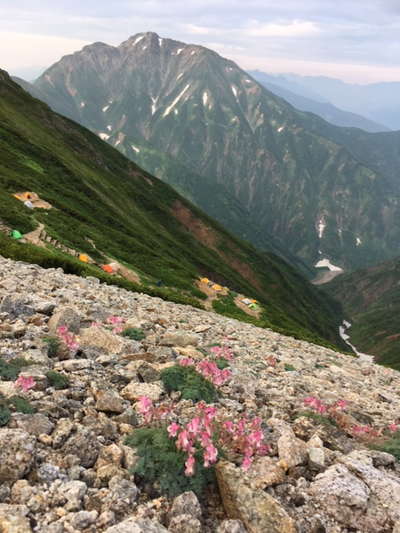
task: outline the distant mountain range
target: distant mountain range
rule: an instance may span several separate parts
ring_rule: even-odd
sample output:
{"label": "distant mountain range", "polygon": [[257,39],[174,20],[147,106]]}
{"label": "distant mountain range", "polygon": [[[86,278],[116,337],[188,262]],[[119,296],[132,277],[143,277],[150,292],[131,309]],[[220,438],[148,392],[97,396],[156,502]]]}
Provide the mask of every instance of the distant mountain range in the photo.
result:
{"label": "distant mountain range", "polygon": [[350,84],[337,79],[320,76],[303,76],[291,74],[270,75],[258,72],[252,72],[255,78],[267,76],[270,82],[295,94],[322,103],[329,103],[343,110],[363,116],[392,130],[400,130],[400,107],[399,102],[400,82],[387,82],[368,84]]}
{"label": "distant mountain range", "polygon": [[[377,132],[390,131],[390,128],[377,123],[362,116],[339,108],[326,101],[322,101],[317,94],[313,99],[306,95],[309,91],[289,80],[283,80],[281,76],[275,76],[257,70],[248,72],[266,88],[275,94],[283,98],[296,108],[302,111],[313,112],[325,120],[335,125],[345,127],[356,127],[371,132]],[[292,91],[298,90],[300,95]],[[282,80],[282,85],[279,84]]]}
{"label": "distant mountain range", "polygon": [[62,59],[51,67],[31,86],[23,85],[57,111],[88,127],[103,139],[149,171],[169,183],[237,234],[266,249],[270,235],[310,267],[316,264],[328,264],[348,270],[374,264],[397,255],[400,238],[400,181],[397,176],[400,165],[400,133],[368,133],[359,129],[337,127],[310,113],[299,111],[264,87],[234,63],[205,48],[162,38],[153,33],[136,34],[117,47],[96,43]]}
{"label": "distant mountain range", "polygon": [[[315,341],[341,344],[337,332],[340,309],[280,258],[270,253],[263,253],[234,237],[167,185],[144,171],[85,128],[51,111],[48,106],[33,98],[10,79],[6,72],[0,70],[0,181],[1,227],[9,226],[25,234],[41,226],[52,242],[45,241],[40,248],[31,244],[20,244],[0,232],[0,255],[54,267],[61,266],[69,273],[82,269],[86,275],[105,274],[98,266],[91,266],[55,249],[52,245],[54,241],[89,256],[99,265],[116,260],[140,280],[130,284],[123,278],[109,277],[108,281],[175,301],[201,306],[205,296],[197,286],[198,278],[205,276],[238,292],[257,299],[265,310],[257,323],[296,336]],[[51,205],[51,209],[31,209],[13,196],[20,191],[33,191]],[[230,294],[219,301],[218,312],[241,319],[250,319],[235,306]],[[162,288],[157,287],[157,281],[162,281]]]}

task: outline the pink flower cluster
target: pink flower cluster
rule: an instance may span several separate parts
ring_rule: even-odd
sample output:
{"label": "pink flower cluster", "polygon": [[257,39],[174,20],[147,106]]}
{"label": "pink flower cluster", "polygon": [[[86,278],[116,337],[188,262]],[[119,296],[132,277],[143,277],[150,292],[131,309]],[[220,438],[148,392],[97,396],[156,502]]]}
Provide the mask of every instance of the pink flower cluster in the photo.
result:
{"label": "pink flower cluster", "polygon": [[27,377],[21,376],[19,376],[15,382],[15,386],[19,388],[24,392],[26,392],[32,388],[36,385],[35,379],[31,376]]}
{"label": "pink flower cluster", "polygon": [[79,344],[75,335],[71,332],[69,330],[67,326],[59,326],[57,329],[57,333],[58,335],[72,353],[75,353],[79,348]]}
{"label": "pink flower cluster", "polygon": [[138,403],[138,409],[139,413],[143,415],[146,423],[150,423],[155,420],[161,420],[165,418],[171,411],[171,407],[164,404],[158,407],[154,407],[152,400],[148,397],[144,396],[139,398]]}
{"label": "pink flower cluster", "polygon": [[346,400],[339,400],[332,404],[324,404],[319,398],[311,396],[312,397],[306,397],[303,401],[304,404],[312,409],[316,412],[320,414],[332,414],[333,412],[342,411],[346,409],[348,404]]}
{"label": "pink flower cluster", "polygon": [[185,358],[180,360],[179,364],[182,366],[194,366],[195,370],[214,385],[217,386],[221,386],[225,384],[231,377],[231,372],[228,368],[221,370],[218,368],[215,362],[205,359],[196,363],[193,359],[189,358]]}
{"label": "pink flower cluster", "polygon": [[[195,474],[196,454],[199,450],[202,454],[204,467],[209,467],[218,461],[218,447],[243,456],[242,466],[245,470],[249,468],[255,456],[265,455],[269,451],[269,447],[264,444],[264,436],[262,431],[260,418],[249,419],[245,416],[236,421],[220,417],[217,408],[208,405],[200,401],[196,406],[198,411],[196,416],[184,425],[173,422],[168,425],[167,430],[170,438],[174,438],[177,449],[184,451],[187,455],[185,463],[185,475],[190,476]],[[146,424],[169,415],[175,416],[171,408],[162,406],[155,408],[151,399],[147,397],[141,397],[138,404],[138,410],[145,418]]]}
{"label": "pink flower cluster", "polygon": [[223,346],[214,346],[210,348],[210,352],[215,355],[216,358],[220,358],[224,359],[228,361],[232,361],[233,359],[233,353],[231,349],[231,348],[226,345],[221,345]]}
{"label": "pink flower cluster", "polygon": [[191,420],[185,426],[181,426],[175,422],[169,425],[167,429],[170,437],[176,439],[176,448],[187,453],[187,458],[185,462],[185,473],[188,477],[195,473],[195,454],[198,448],[202,450],[204,465],[206,468],[215,463],[218,457],[218,451],[213,442],[213,436],[214,430],[213,421],[218,410],[201,402],[198,404],[199,414]]}
{"label": "pink flower cluster", "polygon": [[269,446],[264,443],[264,435],[261,428],[262,419],[258,417],[250,420],[245,416],[236,421],[228,420],[222,421],[219,431],[219,438],[225,448],[229,448],[236,453],[243,455],[242,469],[246,470],[250,467],[255,456],[262,456],[267,454],[270,450]]}

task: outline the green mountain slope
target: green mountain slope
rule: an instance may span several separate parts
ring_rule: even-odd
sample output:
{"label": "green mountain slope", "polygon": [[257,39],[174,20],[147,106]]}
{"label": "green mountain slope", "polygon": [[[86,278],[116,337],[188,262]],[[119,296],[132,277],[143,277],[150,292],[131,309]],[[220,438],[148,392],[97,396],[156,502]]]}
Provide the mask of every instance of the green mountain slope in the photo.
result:
{"label": "green mountain slope", "polygon": [[[172,188],[144,171],[86,129],[51,111],[46,105],[34,99],[13,82],[4,71],[0,71],[0,198],[2,222],[23,232],[31,230],[41,223],[49,236],[69,247],[88,254],[100,262],[110,257],[138,272],[144,284],[139,289],[154,293],[156,280],[162,280],[167,287],[158,291],[161,296],[199,304],[202,295],[194,283],[202,274],[235,290],[259,300],[266,311],[259,322],[288,333],[319,341],[339,342],[336,327],[341,310],[281,259],[273,254],[259,253],[251,246],[233,237],[218,224],[176,193]],[[63,261],[71,267],[71,259],[58,255],[53,251],[22,244],[15,244],[3,235],[0,240],[0,253],[30,260],[29,254],[53,266]],[[54,207],[49,210],[31,210],[11,195],[18,191],[33,191]],[[243,319],[248,317],[226,301],[227,312]],[[85,266],[85,272],[103,274],[100,269]]]}
{"label": "green mountain slope", "polygon": [[[205,48],[162,38],[153,33],[135,35],[117,47],[96,43],[62,59],[47,70],[36,82],[34,87],[53,108],[93,130],[105,140],[167,182],[175,183],[174,173],[160,167],[161,152],[189,170],[180,190],[200,205],[199,196],[211,198],[216,185],[222,186],[248,216],[246,222],[261,235],[270,234],[311,267],[324,258],[347,270],[375,264],[380,260],[392,258],[397,254],[400,235],[400,214],[400,181],[387,171],[387,167],[394,168],[395,153],[388,164],[372,162],[373,142],[386,144],[390,138],[394,153],[399,146],[396,134],[366,134],[353,128],[338,128],[309,113],[300,112],[264,88],[234,63]],[[217,198],[219,220],[232,231],[237,231],[230,201],[222,202]],[[216,210],[202,203],[202,207],[214,215]],[[245,236],[254,242],[252,228]]]}
{"label": "green mountain slope", "polygon": [[375,267],[355,272],[339,277],[324,287],[329,293],[343,303],[344,308],[352,323],[349,333],[351,337],[351,341],[359,351],[375,355],[378,362],[400,370],[400,258],[392,261],[383,263]]}

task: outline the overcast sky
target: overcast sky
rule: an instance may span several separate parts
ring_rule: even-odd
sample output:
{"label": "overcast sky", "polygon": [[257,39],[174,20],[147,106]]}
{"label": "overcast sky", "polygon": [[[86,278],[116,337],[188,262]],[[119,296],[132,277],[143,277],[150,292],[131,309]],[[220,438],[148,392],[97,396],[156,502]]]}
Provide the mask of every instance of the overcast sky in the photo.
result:
{"label": "overcast sky", "polygon": [[232,59],[245,69],[258,69],[268,72],[293,72],[306,75],[325,75],[359,83],[400,80],[400,0],[131,0],[0,0],[0,67],[12,73],[31,79],[62,56],[77,50],[86,44],[98,41],[116,45],[133,34],[145,31],[155,31],[162,36],[207,46]]}

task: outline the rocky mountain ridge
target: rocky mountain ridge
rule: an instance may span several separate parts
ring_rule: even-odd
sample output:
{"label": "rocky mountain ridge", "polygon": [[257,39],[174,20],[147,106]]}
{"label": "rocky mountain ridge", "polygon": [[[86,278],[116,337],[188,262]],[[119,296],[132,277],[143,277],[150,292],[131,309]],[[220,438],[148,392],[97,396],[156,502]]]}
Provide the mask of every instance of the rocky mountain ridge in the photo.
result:
{"label": "rocky mountain ridge", "polygon": [[[397,533],[400,526],[400,464],[392,454],[372,449],[352,428],[397,426],[400,403],[400,374],[396,371],[214,314],[101,284],[96,280],[66,275],[59,269],[44,270],[37,266],[0,258],[1,370],[24,357],[18,380],[29,384],[21,394],[35,412],[13,412],[0,431],[0,528],[6,531],[53,533],[125,533],[129,531],[163,533],[236,533],[328,532]],[[157,488],[129,470],[138,462],[137,452],[126,444],[126,436],[147,424],[137,410],[139,397],[149,395],[158,406],[166,400],[175,403],[180,421],[189,420],[195,404],[167,391],[160,380],[160,371],[189,356],[202,360],[210,345],[228,345],[235,355],[230,364],[232,378],[221,388],[215,406],[234,420],[246,413],[261,417],[263,434],[270,447],[269,455],[256,459],[254,465],[245,473],[231,456],[217,464],[217,482],[199,499],[191,492],[173,499],[160,495]],[[323,405],[341,402],[345,424],[336,425],[306,409],[311,395]],[[51,351],[46,340],[63,326],[75,336],[80,348]],[[110,316],[123,318],[125,325],[144,332],[141,341],[130,340],[106,325]],[[0,389],[3,399],[15,397],[16,385],[3,372],[0,379]],[[57,389],[49,372],[59,375]]]}
{"label": "rocky mountain ridge", "polygon": [[[247,319],[247,315],[236,307],[233,301],[236,292],[258,300],[265,310],[268,306],[268,319],[264,313],[261,321],[267,325],[274,323],[277,328],[288,327],[293,335],[307,333],[309,341],[320,337],[341,346],[336,324],[340,321],[340,307],[318,291],[292,267],[272,253],[263,253],[232,235],[166,184],[144,171],[86,129],[50,110],[48,106],[33,98],[10,79],[5,72],[0,71],[0,179],[1,221],[4,225],[35,238],[38,247],[16,241],[0,233],[0,252],[11,258],[37,262],[45,266],[62,266],[70,272],[97,275],[110,282],[160,295],[168,299],[202,306],[206,297],[197,286],[198,279],[205,276],[230,289],[230,295],[218,302],[216,310]],[[23,191],[33,191],[53,207],[49,209],[32,209],[14,195]],[[106,277],[101,267],[116,261],[126,274],[122,277],[117,273]],[[74,249],[77,256],[83,255],[84,263],[63,252]]]}
{"label": "rocky mountain ridge", "polygon": [[[188,45],[150,33],[134,35],[117,48],[98,42],[62,59],[46,71],[33,86],[53,108],[90,128],[113,146],[157,176],[176,186],[198,204],[210,193],[210,182],[222,187],[248,212],[247,220],[262,233],[269,233],[285,244],[286,248],[312,266],[324,259],[346,270],[376,263],[383,258],[391,258],[396,254],[398,238],[399,183],[395,175],[399,164],[398,136],[394,133],[371,134],[352,128],[338,128],[309,113],[300,112],[264,88],[234,63],[201,46]],[[224,201],[222,192],[213,208],[213,216],[218,212],[220,221],[230,229],[235,230],[229,198]],[[187,179],[176,180],[174,165],[164,165],[163,154],[189,170]],[[252,240],[251,230],[245,237]]]}

